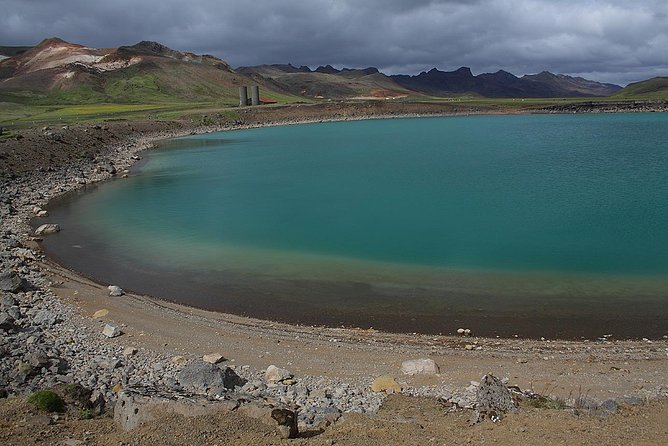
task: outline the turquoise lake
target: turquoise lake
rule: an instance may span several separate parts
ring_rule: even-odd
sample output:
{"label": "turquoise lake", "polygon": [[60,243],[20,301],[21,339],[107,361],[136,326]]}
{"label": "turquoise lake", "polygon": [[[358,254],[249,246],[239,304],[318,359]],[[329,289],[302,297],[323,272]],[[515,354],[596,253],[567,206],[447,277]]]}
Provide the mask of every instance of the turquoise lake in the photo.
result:
{"label": "turquoise lake", "polygon": [[298,323],[360,326],[399,331],[452,332],[464,325],[479,334],[571,337],[613,334],[624,337],[665,335],[668,316],[668,114],[637,114],[482,116],[377,120],[271,127],[194,136],[171,140],[144,154],[145,162],[129,177],[94,187],[52,205],[50,220],[63,226],[61,233],[44,241],[47,252],[68,266],[106,283],[200,307]]}

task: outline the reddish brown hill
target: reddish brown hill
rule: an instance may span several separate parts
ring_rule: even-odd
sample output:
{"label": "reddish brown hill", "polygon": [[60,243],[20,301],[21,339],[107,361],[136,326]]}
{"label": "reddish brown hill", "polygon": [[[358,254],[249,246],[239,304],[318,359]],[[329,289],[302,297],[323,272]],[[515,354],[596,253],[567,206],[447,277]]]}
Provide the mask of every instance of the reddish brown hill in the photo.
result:
{"label": "reddish brown hill", "polygon": [[176,51],[156,42],[143,41],[135,45],[116,48],[91,48],[67,42],[57,38],[50,38],[23,53],[0,61],[0,94],[4,99],[21,98],[43,103],[120,102],[129,103],[144,102],[187,101],[209,102],[213,101],[238,102],[238,85],[261,84],[264,94],[274,97],[284,93],[275,85],[261,78],[252,79],[231,69],[227,63],[213,56]]}

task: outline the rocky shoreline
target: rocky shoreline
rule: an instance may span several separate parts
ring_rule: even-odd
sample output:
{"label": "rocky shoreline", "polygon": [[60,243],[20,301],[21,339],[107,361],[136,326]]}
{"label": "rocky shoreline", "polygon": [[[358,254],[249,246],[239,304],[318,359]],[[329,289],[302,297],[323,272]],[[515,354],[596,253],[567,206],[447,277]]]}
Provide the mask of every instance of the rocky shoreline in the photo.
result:
{"label": "rocky shoreline", "polygon": [[[90,390],[90,402],[100,413],[124,398],[135,401],[151,395],[181,399],[199,394],[201,399],[217,401],[235,401],[230,410],[251,404],[259,408],[246,414],[259,419],[273,419],[279,427],[286,424],[267,415],[265,408],[293,411],[301,430],[327,426],[345,413],[375,413],[389,392],[436,398],[453,408],[474,409],[479,402],[479,382],[472,382],[464,386],[441,382],[435,385],[399,384],[391,377],[384,377],[383,385],[374,382],[375,376],[366,375],[353,379],[340,379],[317,375],[294,375],[285,369],[268,364],[261,368],[227,361],[221,356],[182,355],[124,344],[124,327],[105,320],[104,314],[86,318],[77,307],[59,298],[53,290],[59,287],[50,277],[48,264],[41,253],[29,221],[39,215],[48,201],[86,185],[125,175],[132,164],[140,160],[140,152],[151,147],[154,141],[191,134],[257,126],[253,123],[236,122],[207,126],[189,123],[156,124],[160,131],[150,131],[151,125],[138,137],[131,129],[120,138],[100,138],[113,143],[88,148],[86,156],[67,160],[45,168],[10,174],[0,187],[0,290],[0,392],[3,396],[27,394],[42,389],[75,384]],[[668,345],[667,341],[614,343],[603,338],[597,348],[571,343],[567,349],[579,357],[602,351],[604,360],[617,359],[632,361],[666,361]],[[568,404],[607,412],[614,411],[619,403],[636,404],[646,400],[668,397],[668,388],[665,375],[644,389],[629,389],[628,393],[612,395],[605,400],[575,395]],[[97,125],[40,129],[42,145],[71,140],[75,135],[93,135],[113,132],[108,125]],[[408,339],[383,333],[371,337],[389,345],[423,344],[421,348],[405,348],[405,360],[415,359],[410,352],[423,356],[435,348],[428,337]],[[466,339],[466,343],[454,342],[467,352],[486,349],[493,341]],[[310,336],[330,336],[331,332],[314,329]],[[281,123],[313,122],[313,119],[293,119]],[[523,355],[537,344],[529,344],[519,349]],[[514,341],[499,342],[500,350]],[[357,115],[354,119],[368,118],[373,115]],[[115,329],[102,334],[108,324]],[[437,368],[423,374],[437,375]],[[516,389],[525,396],[532,392]],[[444,340],[441,350],[450,348]],[[120,122],[117,126],[134,126]]]}

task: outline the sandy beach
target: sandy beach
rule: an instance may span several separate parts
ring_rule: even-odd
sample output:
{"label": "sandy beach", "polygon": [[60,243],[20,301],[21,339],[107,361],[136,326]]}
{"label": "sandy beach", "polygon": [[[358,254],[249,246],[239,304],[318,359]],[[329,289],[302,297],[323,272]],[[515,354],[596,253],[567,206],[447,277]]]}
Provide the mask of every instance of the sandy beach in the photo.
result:
{"label": "sandy beach", "polygon": [[[2,250],[6,258],[2,271],[12,269],[32,286],[13,293],[25,321],[16,324],[29,327],[41,305],[62,316],[63,322],[46,328],[41,342],[60,346],[68,336],[87,346],[71,353],[85,363],[100,355],[123,359],[123,351],[134,347],[137,352],[122,365],[164,363],[164,374],[158,368],[139,376],[160,375],[156,382],[177,374],[184,364],[216,351],[225,357],[224,364],[250,376],[263,372],[271,363],[287,369],[313,393],[319,387],[346,386],[351,389],[367,389],[376,376],[391,375],[402,387],[401,395],[380,396],[385,401],[378,412],[365,415],[344,413],[340,421],[307,439],[281,440],[254,424],[235,433],[236,437],[214,437],[226,444],[329,444],[446,444],[447,435],[456,435],[455,444],[489,441],[511,444],[515,442],[624,443],[665,444],[668,385],[668,339],[627,341],[604,338],[580,341],[479,338],[475,336],[445,336],[388,333],[372,330],[292,325],[204,311],[138,295],[110,296],[106,285],[84,278],[44,257],[28,223],[38,207],[81,186],[124,174],[156,140],[183,135],[272,124],[380,117],[449,114],[454,110],[393,109],[341,106],[338,110],[298,108],[281,112],[259,111],[238,122],[220,121],[213,125],[189,122],[117,122],[19,130],[20,140],[1,143],[3,184]],[[568,402],[587,400],[599,404],[613,400],[616,409],[606,416],[588,414],[579,416],[567,411],[528,409],[509,415],[502,424],[468,427],[463,414],[480,378],[487,372],[506,379],[509,385]],[[117,432],[107,417],[85,427],[80,420],[62,420],[43,429],[19,421],[27,409],[11,399],[0,403],[0,410],[7,418],[0,435],[9,444],[29,444],[30,435],[41,429],[51,445],[63,440],[63,432],[73,436],[88,434],[85,444],[141,444],[164,440],[174,434],[155,425],[128,435]],[[129,385],[141,367],[104,372],[110,382],[94,384],[113,400],[115,384]],[[430,358],[441,368],[438,374],[409,376],[400,371],[403,360]],[[36,380],[8,386],[11,394],[20,394],[44,383]],[[121,328],[123,335],[111,338],[100,335],[106,323]],[[438,401],[448,401],[461,410],[448,416]],[[244,426],[245,421],[234,417],[219,422]],[[91,373],[79,373],[72,359],[72,380]],[[193,433],[212,420],[205,420],[193,427]]]}

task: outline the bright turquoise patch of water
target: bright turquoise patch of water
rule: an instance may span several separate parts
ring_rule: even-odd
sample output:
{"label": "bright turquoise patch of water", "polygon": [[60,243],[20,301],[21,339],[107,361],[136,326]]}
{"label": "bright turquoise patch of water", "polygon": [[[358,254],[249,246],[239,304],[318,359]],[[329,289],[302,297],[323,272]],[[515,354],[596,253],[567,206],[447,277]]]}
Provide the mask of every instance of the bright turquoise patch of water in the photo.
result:
{"label": "bright turquoise patch of water", "polygon": [[[611,278],[646,278],[661,280],[668,277],[668,114],[603,114],[595,115],[486,116],[358,121],[263,128],[187,137],[165,143],[160,150],[149,152],[141,173],[124,180],[111,182],[55,211],[60,224],[91,240],[107,257],[142,268],[181,271],[232,271],[265,276],[443,286],[453,272],[529,275],[530,289],[542,289],[535,277],[581,276],[601,281]],[[523,294],[521,280],[516,280],[507,294]]]}

